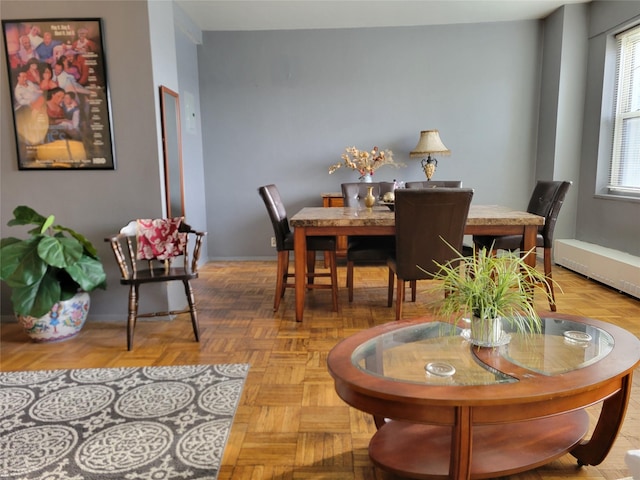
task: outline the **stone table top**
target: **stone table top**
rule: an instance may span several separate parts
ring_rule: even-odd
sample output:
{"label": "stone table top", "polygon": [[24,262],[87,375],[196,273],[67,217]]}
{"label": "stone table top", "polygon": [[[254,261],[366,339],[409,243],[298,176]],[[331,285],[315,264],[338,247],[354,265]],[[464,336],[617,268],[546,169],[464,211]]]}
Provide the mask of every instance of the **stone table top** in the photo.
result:
{"label": "stone table top", "polygon": [[[385,206],[375,206],[371,209],[352,207],[334,207],[330,208],[320,207],[306,207],[297,212],[290,220],[291,227],[318,227],[363,226],[384,226],[391,227],[395,225],[395,214]],[[508,207],[496,205],[471,205],[467,220],[467,225],[544,225],[544,217],[522,211],[515,210]]]}

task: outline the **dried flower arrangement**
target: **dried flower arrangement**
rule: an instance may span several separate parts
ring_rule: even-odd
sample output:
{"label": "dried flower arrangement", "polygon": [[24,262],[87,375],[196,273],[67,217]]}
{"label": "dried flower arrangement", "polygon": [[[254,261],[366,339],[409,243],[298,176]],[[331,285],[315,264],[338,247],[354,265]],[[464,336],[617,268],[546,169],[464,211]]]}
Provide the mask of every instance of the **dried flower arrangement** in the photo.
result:
{"label": "dried flower arrangement", "polygon": [[355,147],[346,147],[346,153],[341,155],[343,162],[337,163],[329,167],[329,174],[333,173],[342,166],[359,171],[361,179],[368,175],[372,175],[379,168],[385,165],[390,165],[395,167],[404,166],[404,164],[394,162],[393,157],[393,153],[389,150],[380,150],[376,145],[372,151],[359,150]]}

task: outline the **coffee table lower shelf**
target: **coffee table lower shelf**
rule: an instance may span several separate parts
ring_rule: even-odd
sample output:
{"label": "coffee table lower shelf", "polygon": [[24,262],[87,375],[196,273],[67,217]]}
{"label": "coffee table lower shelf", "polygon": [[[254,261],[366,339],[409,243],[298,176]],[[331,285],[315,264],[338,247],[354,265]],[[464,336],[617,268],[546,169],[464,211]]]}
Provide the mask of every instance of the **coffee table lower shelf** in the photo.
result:
{"label": "coffee table lower shelf", "polygon": [[[513,474],[541,466],[567,453],[586,436],[589,426],[588,415],[583,409],[550,417],[507,424],[473,426],[470,479],[491,478]],[[391,420],[381,427],[371,440],[369,447],[369,454],[374,464],[383,469],[405,477],[420,479],[448,479],[451,454],[451,427],[420,424]]]}

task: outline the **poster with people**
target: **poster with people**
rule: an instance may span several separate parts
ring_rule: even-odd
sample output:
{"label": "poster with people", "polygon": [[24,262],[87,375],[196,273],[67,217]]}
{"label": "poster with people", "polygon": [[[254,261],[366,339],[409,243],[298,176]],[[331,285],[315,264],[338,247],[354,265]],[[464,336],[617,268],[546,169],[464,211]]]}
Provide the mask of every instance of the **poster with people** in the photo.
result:
{"label": "poster with people", "polygon": [[115,169],[113,149],[111,115],[100,19],[50,19],[46,20],[2,20],[8,74],[10,86],[19,169]]}

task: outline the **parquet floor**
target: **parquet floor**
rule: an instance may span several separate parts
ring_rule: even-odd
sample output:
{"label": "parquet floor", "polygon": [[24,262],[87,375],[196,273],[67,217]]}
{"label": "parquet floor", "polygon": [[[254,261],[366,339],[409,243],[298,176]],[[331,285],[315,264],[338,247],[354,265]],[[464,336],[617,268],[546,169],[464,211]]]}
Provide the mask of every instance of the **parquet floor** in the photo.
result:
{"label": "parquet floor", "polygon": [[[194,343],[189,318],[183,315],[171,322],[154,320],[140,321],[136,328],[133,352],[126,352],[125,323],[88,323],[77,338],[62,343],[45,345],[30,343],[16,323],[3,324],[1,334],[0,369],[4,371],[39,369],[245,362],[251,367],[226,450],[219,480],[269,479],[290,480],[315,479],[356,480],[388,480],[396,478],[375,468],[368,458],[367,445],[375,429],[371,417],[344,404],[336,395],[326,367],[327,353],[339,340],[357,331],[392,320],[393,310],[386,307],[386,269],[381,267],[356,267],[354,304],[348,304],[346,288],[340,288],[340,313],[331,312],[330,291],[317,290],[308,294],[304,323],[295,323],[293,293],[289,289],[277,315],[272,312],[276,262],[213,262],[205,266],[195,284],[201,323],[201,343]],[[557,266],[553,273],[565,292],[558,295],[559,311],[601,319],[621,326],[640,336],[640,301],[590,281]],[[640,376],[637,372],[624,426],[611,452],[601,465],[578,468],[570,454],[532,471],[508,477],[513,480],[551,480],[571,478],[611,480],[629,476],[623,459],[627,450],[640,448]],[[404,318],[418,317],[428,312],[428,295],[419,291],[417,304],[406,303]],[[344,268],[340,268],[340,283],[344,285]],[[127,301],[127,290],[122,290],[122,303]],[[596,406],[589,409],[592,414],[598,412]]]}

